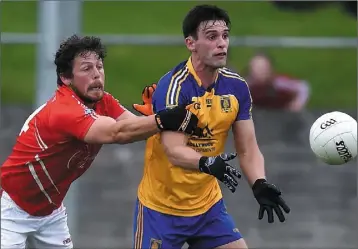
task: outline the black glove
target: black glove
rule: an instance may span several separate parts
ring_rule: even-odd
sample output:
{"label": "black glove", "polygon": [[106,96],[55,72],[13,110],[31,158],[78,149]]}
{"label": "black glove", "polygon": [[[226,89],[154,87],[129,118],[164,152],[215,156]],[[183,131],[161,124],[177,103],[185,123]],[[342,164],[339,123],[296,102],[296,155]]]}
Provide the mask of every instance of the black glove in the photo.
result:
{"label": "black glove", "polygon": [[238,181],[233,177],[241,178],[240,171],[226,163],[226,162],[232,160],[238,155],[235,153],[227,154],[229,153],[224,153],[214,157],[208,157],[204,156],[200,158],[199,165],[199,171],[212,175],[225,184],[231,191],[231,192],[235,192],[237,185],[238,187]]}
{"label": "black glove", "polygon": [[198,118],[193,113],[186,109],[186,106],[179,106],[169,109],[165,109],[157,113],[155,117],[156,122],[159,129],[165,131],[176,131],[183,132],[190,135],[202,136],[204,130],[198,127],[197,128],[198,122]]}
{"label": "black glove", "polygon": [[281,223],[285,221],[285,217],[281,209],[282,208],[285,213],[289,213],[290,209],[282,198],[281,195],[281,191],[274,185],[269,183],[264,179],[259,179],[255,181],[252,187],[253,192],[256,199],[260,206],[258,218],[261,220],[264,215],[265,210],[268,216],[268,222],[273,224],[274,220],[273,212],[274,210]]}

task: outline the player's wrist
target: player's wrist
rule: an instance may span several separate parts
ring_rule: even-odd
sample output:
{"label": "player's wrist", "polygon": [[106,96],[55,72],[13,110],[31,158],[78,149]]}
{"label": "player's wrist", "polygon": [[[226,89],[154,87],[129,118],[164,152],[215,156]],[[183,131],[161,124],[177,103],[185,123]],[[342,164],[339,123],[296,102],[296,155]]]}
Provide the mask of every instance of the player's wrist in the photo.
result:
{"label": "player's wrist", "polygon": [[204,156],[202,156],[199,160],[199,170],[204,173],[208,174],[212,173],[210,171],[210,169],[207,164],[207,162],[209,158],[210,157]]}
{"label": "player's wrist", "polygon": [[186,110],[185,106],[178,106],[173,108],[168,108],[160,111],[155,115],[155,119],[158,127],[161,131],[173,131],[182,132],[191,135],[198,135],[202,134],[202,129],[197,127],[198,123],[198,118],[190,111]]}
{"label": "player's wrist", "polygon": [[157,115],[154,115],[154,118],[157,126],[160,131],[163,131],[164,129],[164,127],[162,123],[161,118],[159,114],[155,114]]}
{"label": "player's wrist", "polygon": [[251,188],[252,188],[253,193],[255,197],[257,197],[268,184],[267,180],[263,178],[260,178],[256,180],[255,181]]}
{"label": "player's wrist", "polygon": [[181,131],[180,129],[182,124],[184,123],[184,119],[186,118],[186,110],[182,108],[174,108],[172,109],[165,109],[160,111],[155,115],[155,119],[158,127],[161,131]]}
{"label": "player's wrist", "polygon": [[255,180],[254,184],[252,186],[252,190],[254,191],[258,188],[259,188],[260,185],[267,182],[267,180],[263,178],[258,178],[260,179]]}

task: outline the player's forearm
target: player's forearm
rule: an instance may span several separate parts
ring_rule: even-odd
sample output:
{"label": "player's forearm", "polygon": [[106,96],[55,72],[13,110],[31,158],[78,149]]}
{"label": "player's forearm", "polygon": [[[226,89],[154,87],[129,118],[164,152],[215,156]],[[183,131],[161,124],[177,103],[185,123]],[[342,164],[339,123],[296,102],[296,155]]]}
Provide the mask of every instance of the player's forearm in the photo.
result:
{"label": "player's forearm", "polygon": [[264,158],[262,154],[259,149],[255,150],[254,150],[249,153],[241,155],[239,155],[240,165],[241,168],[250,185],[251,187],[257,179],[263,178],[266,178],[265,173],[264,162]]}
{"label": "player's forearm", "polygon": [[138,141],[144,140],[149,137],[152,136],[160,131],[155,120],[155,115],[143,117],[133,117],[126,119],[118,121],[113,125],[113,139],[115,143],[124,144],[130,143]]}
{"label": "player's forearm", "polygon": [[191,148],[186,146],[176,146],[171,148],[167,149],[166,153],[169,160],[172,164],[183,168],[195,170],[199,170],[199,161],[202,156],[202,155]]}

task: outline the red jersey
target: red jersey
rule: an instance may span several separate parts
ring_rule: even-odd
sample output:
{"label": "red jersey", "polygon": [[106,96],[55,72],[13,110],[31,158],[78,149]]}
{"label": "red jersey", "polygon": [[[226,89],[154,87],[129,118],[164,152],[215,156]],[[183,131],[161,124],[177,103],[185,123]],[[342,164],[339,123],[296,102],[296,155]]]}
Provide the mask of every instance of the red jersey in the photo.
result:
{"label": "red jersey", "polygon": [[98,115],[108,116],[117,119],[125,110],[112,95],[105,93],[101,101],[97,102],[94,109],[87,108],[69,87],[63,86],[58,88],[54,96],[50,100],[33,112],[25,122],[18,137],[12,152],[2,166],[1,171],[1,183],[3,190],[7,192],[14,202],[29,214],[37,216],[44,216],[50,214],[61,205],[72,182],[82,175],[91,165],[102,145],[85,143],[83,139]]}
{"label": "red jersey", "polygon": [[286,108],[292,101],[298,97],[302,102],[306,102],[308,97],[309,90],[306,82],[302,80],[296,79],[286,75],[276,75],[271,84],[250,84],[249,78],[248,81],[254,105],[259,107],[279,109],[280,108]]}

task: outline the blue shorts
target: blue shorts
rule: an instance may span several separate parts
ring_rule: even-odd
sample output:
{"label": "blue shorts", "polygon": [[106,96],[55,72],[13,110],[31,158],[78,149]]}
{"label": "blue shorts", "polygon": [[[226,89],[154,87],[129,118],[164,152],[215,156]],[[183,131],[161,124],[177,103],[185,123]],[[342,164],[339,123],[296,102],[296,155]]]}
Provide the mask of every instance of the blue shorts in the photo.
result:
{"label": "blue shorts", "polygon": [[232,217],[227,212],[223,200],[219,201],[205,213],[197,216],[189,217],[174,216],[161,213],[148,208],[144,206],[137,200],[134,221],[134,228],[133,249],[181,249],[185,242],[189,244],[189,248],[208,249],[217,247],[241,239],[242,237],[235,225]]}

